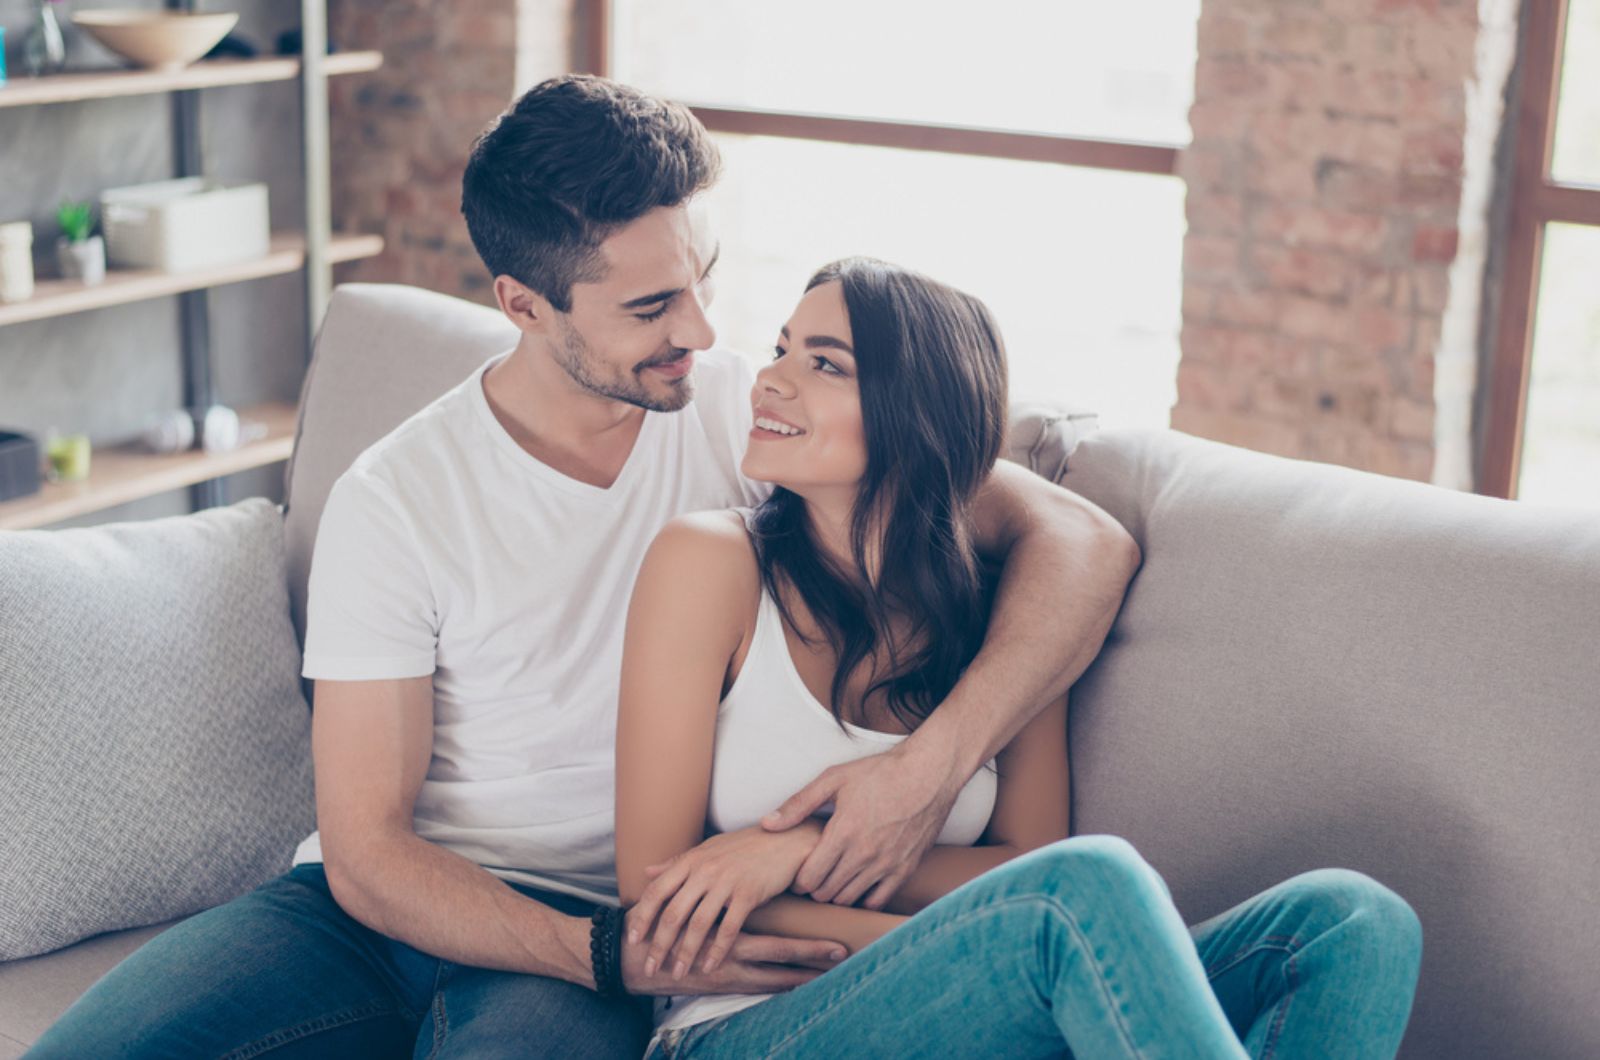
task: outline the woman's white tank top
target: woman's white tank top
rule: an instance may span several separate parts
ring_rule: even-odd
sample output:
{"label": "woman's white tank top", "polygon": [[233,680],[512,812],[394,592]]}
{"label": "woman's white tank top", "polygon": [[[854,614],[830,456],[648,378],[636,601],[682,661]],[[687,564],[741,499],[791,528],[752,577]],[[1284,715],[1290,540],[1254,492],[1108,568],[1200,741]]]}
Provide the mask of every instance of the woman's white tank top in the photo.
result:
{"label": "woman's white tank top", "polygon": [[[777,601],[763,588],[752,643],[736,679],[719,706],[708,805],[708,823],[718,833],[751,827],[828,767],[886,751],[907,737],[840,723],[807,688],[791,658]],[[936,842],[942,845],[971,845],[981,837],[992,815],[998,789],[993,759],[963,787]],[[685,1026],[723,1016],[761,1002],[767,995],[706,995],[657,1000],[656,1031]]]}

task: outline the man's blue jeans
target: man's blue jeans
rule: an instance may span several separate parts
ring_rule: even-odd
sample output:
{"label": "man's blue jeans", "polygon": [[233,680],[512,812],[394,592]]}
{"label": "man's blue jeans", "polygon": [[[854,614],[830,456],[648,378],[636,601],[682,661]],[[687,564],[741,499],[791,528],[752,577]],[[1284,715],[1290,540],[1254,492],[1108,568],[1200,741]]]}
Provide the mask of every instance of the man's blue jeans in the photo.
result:
{"label": "man's blue jeans", "polygon": [[1083,836],[1033,851],[972,880],[818,979],[725,1019],[667,1032],[651,1056],[725,1058],[957,1057],[1202,1058],[1390,1059],[1397,1051],[1411,1009],[1421,958],[1421,925],[1411,908],[1394,893],[1360,872],[1327,868],[1294,877],[1191,929],[1185,927],[1163,881],[1126,841],[1110,836]]}
{"label": "man's blue jeans", "polygon": [[[178,1057],[443,1057],[549,1056],[638,1058],[649,1038],[649,1010],[646,1002],[608,1002],[592,991],[559,979],[463,966],[433,957],[370,930],[344,913],[333,900],[321,865],[301,865],[240,898],[191,918],[151,940],[96,983],[42,1037],[26,1056],[43,1058]],[[588,916],[594,906],[580,899],[513,884],[522,893],[569,915]]]}

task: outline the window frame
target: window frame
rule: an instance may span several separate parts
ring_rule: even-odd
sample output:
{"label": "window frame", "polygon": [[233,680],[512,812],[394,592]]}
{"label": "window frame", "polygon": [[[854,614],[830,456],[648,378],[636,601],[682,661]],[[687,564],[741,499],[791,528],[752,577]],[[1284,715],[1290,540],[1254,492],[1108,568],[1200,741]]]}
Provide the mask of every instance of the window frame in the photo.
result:
{"label": "window frame", "polygon": [[[708,130],[729,134],[766,136],[989,157],[1178,177],[1179,144],[1077,137],[1056,134],[1028,133],[921,122],[845,118],[801,112],[687,104]],[[576,0],[578,57],[585,72],[611,76],[611,0]]]}
{"label": "window frame", "polygon": [[1600,186],[1559,182],[1551,177],[1555,124],[1564,55],[1569,0],[1525,0],[1518,41],[1520,77],[1511,114],[1515,122],[1504,265],[1490,361],[1476,493],[1510,500],[1516,498],[1522,462],[1532,350],[1546,226],[1552,222],[1600,226]]}

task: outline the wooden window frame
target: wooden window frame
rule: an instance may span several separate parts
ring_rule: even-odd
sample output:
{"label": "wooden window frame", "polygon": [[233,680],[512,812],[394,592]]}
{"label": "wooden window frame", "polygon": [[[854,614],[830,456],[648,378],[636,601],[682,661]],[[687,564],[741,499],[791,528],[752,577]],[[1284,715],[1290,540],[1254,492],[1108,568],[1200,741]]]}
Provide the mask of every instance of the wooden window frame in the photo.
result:
{"label": "wooden window frame", "polygon": [[1556,182],[1550,174],[1569,0],[1525,0],[1520,33],[1520,79],[1513,111],[1515,126],[1505,258],[1490,367],[1477,493],[1502,498],[1516,498],[1520,471],[1545,225],[1554,222],[1600,226],[1600,187]]}
{"label": "wooden window frame", "polygon": [[[846,118],[795,112],[689,104],[692,111],[710,131],[732,134],[757,135],[1049,163],[1176,177],[1180,145],[1015,132],[932,123]],[[611,0],[576,0],[576,48],[579,68],[608,77],[611,70]]]}

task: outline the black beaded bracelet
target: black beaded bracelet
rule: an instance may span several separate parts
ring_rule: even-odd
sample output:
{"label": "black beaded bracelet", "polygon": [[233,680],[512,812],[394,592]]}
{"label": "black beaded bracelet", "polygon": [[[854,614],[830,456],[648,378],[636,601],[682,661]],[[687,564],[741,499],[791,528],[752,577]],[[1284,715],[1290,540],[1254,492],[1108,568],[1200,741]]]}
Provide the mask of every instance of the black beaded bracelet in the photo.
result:
{"label": "black beaded bracelet", "polygon": [[599,906],[591,914],[591,956],[597,992],[605,997],[626,997],[627,993],[622,976],[622,931],[625,913],[621,908]]}

